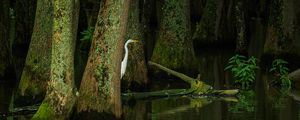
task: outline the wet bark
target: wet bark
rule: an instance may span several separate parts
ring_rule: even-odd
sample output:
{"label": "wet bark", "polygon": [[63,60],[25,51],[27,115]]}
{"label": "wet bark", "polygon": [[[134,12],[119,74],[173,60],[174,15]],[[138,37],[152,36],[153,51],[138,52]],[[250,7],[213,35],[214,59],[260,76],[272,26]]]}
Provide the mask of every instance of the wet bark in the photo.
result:
{"label": "wet bark", "polygon": [[144,44],[143,44],[145,40],[144,34],[145,30],[143,29],[145,25],[144,24],[141,18],[142,16],[143,18],[143,9],[140,9],[140,5],[142,1],[138,0],[131,0],[131,2],[129,12],[129,16],[127,28],[127,38],[130,39],[136,39],[140,40],[140,43],[134,44],[130,44],[128,48],[129,50],[128,60],[127,67],[125,74],[122,79],[123,79],[126,84],[123,85],[123,80],[122,83],[122,87],[134,89],[135,88],[143,88],[141,87],[148,83],[147,69],[145,57]]}
{"label": "wet bark", "polygon": [[78,21],[79,13],[79,0],[66,0],[64,1],[56,0],[50,2],[53,6],[53,30],[51,33],[52,37],[51,60],[51,65],[50,80],[48,81],[47,92],[45,98],[42,103],[37,112],[32,119],[66,119],[70,118],[71,113],[76,100],[75,93],[78,91],[75,89],[74,78],[74,54],[76,38]]}
{"label": "wet bark", "polygon": [[79,118],[92,119],[91,117],[106,114],[113,114],[113,117],[117,118],[121,117],[121,109],[120,86],[120,71],[121,61],[126,30],[126,26],[128,15],[128,11],[130,3],[130,0],[102,0],[100,6],[101,4],[96,25],[88,60],[80,87],[77,108],[77,113]]}
{"label": "wet bark", "polygon": [[156,12],[159,12],[159,30],[158,37],[156,42],[151,60],[152,61],[159,63],[169,68],[177,70],[181,69],[183,71],[187,71],[191,72],[193,69],[192,65],[194,58],[193,45],[192,41],[190,37],[190,28],[189,1],[177,0],[163,0],[162,3],[162,7]]}
{"label": "wet bark", "polygon": [[[37,0],[37,4],[34,27],[29,48],[26,59],[20,82],[18,88],[16,99],[19,100],[25,100],[30,103],[42,99],[46,92],[47,81],[50,79],[50,68],[51,58],[52,32],[54,23],[53,22],[53,14],[51,14],[53,11],[53,5],[51,1]],[[20,103],[19,101],[15,103]]]}
{"label": "wet bark", "polygon": [[11,75],[7,75],[12,71],[11,67],[12,69],[11,59],[10,61],[11,55],[10,57],[11,48],[9,38],[9,23],[10,18],[9,13],[10,13],[9,8],[9,0],[1,0],[0,3],[0,14],[1,12],[0,21],[0,79],[6,77],[10,76]]}

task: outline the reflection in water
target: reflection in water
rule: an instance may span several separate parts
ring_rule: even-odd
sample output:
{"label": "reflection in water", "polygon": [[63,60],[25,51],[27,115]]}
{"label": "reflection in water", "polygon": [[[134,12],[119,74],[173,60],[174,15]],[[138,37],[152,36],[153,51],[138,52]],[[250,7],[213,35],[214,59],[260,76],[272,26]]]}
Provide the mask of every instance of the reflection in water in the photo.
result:
{"label": "reflection in water", "polygon": [[[136,110],[134,105],[130,105],[130,108],[135,109],[134,111],[141,111],[142,115],[136,112],[137,115],[132,115],[130,116],[145,115],[143,119],[160,120],[300,120],[300,100],[299,102],[300,93],[293,90],[287,95],[275,88],[269,87],[265,81],[269,78],[265,74],[258,70],[256,78],[255,90],[241,92],[239,95],[239,102],[228,102],[221,100],[214,100],[203,98],[198,99],[187,97],[167,98],[163,99],[149,100],[144,103],[144,107],[139,107],[140,110]],[[227,89],[232,88],[230,78],[228,74],[224,72],[224,68],[227,64],[228,59],[233,55],[232,52],[220,51],[214,53],[208,52],[204,52],[197,57],[201,79],[207,83],[214,86],[217,89]],[[127,120],[131,120],[136,119],[133,117],[126,117]],[[136,103],[142,102],[138,100]],[[143,109],[147,108],[147,110],[143,110]]]}
{"label": "reflection in water", "polygon": [[214,48],[202,51],[204,53],[197,55],[198,66],[199,72],[201,75],[201,80],[211,85],[216,89],[224,89],[229,87],[230,81],[229,81],[227,73],[224,72],[224,69],[227,64],[228,59],[233,55],[232,52],[233,54],[232,50],[225,50],[221,52],[219,51],[214,50],[212,49]]}
{"label": "reflection in water", "polygon": [[237,103],[229,104],[229,111],[234,113],[238,113],[242,111],[249,112],[254,112],[255,104],[255,94],[253,90],[249,90],[247,91],[240,91],[240,92],[237,97],[238,97],[238,101]]}
{"label": "reflection in water", "polygon": [[[0,113],[6,113],[9,109],[10,101],[11,101],[12,91],[12,84],[6,83],[0,83]],[[5,117],[0,114],[0,120],[2,120],[3,117]]]}

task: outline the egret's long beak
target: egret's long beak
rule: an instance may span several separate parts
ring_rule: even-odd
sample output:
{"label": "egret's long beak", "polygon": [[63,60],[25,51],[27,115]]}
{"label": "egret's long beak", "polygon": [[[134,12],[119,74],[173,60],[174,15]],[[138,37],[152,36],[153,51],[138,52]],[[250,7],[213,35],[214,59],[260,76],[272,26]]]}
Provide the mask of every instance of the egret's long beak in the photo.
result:
{"label": "egret's long beak", "polygon": [[138,40],[132,40],[132,42],[141,42]]}

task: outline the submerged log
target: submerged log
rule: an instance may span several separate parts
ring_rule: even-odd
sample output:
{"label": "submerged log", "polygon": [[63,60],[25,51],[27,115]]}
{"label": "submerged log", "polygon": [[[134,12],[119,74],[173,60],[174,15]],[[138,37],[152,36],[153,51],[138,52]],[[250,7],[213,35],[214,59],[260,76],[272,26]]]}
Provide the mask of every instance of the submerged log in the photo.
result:
{"label": "submerged log", "polygon": [[291,80],[300,82],[300,69],[298,69],[294,71],[289,74],[288,75]]}
{"label": "submerged log", "polygon": [[171,96],[190,95],[196,96],[203,95],[207,95],[226,96],[232,96],[236,95],[239,91],[238,89],[228,90],[213,90],[212,86],[206,84],[202,81],[201,81],[199,76],[195,79],[185,75],[186,74],[180,73],[178,72],[165,67],[159,64],[149,61],[148,64],[151,65],[155,66],[160,69],[168,73],[177,77],[190,84],[192,86],[188,89],[175,89],[158,91],[150,92],[129,93],[123,93],[122,95],[125,97],[133,98],[138,99],[153,97],[167,97]]}

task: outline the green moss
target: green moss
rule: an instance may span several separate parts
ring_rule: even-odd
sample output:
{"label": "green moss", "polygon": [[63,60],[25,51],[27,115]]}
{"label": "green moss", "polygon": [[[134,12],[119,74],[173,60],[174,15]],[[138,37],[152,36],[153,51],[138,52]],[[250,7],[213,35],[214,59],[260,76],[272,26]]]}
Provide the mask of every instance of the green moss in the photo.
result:
{"label": "green moss", "polygon": [[101,8],[102,8],[106,9],[99,12],[108,12],[102,16],[98,16],[98,21],[96,25],[94,39],[95,55],[93,59],[100,59],[96,56],[100,56],[101,60],[95,71],[95,76],[98,82],[99,93],[104,94],[108,97],[109,95],[110,97],[112,92],[113,94],[113,90],[111,87],[114,71],[116,68],[114,61],[115,53],[117,53],[118,49],[117,49],[119,41],[118,40],[120,37],[120,31],[122,11],[123,3],[125,1],[105,1],[109,3],[102,4]]}
{"label": "green moss", "polygon": [[36,113],[34,115],[32,118],[32,120],[39,120],[43,119],[45,120],[49,119],[53,119],[56,117],[54,116],[55,114],[54,112],[48,103],[44,102],[43,102]]}

